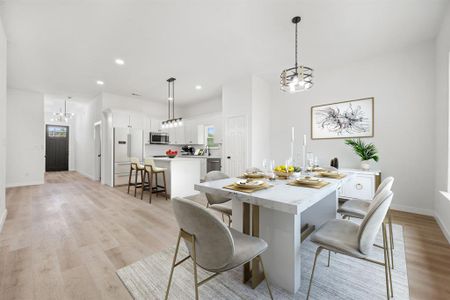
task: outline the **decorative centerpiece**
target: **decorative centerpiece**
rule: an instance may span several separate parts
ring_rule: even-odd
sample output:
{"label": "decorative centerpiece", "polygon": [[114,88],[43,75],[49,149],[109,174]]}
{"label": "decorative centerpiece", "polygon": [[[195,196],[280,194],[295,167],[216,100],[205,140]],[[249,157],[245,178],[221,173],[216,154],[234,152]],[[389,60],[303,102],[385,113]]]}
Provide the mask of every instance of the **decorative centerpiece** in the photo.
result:
{"label": "decorative centerpiece", "polygon": [[296,167],[292,166],[279,165],[274,168],[274,173],[279,177],[288,179],[294,172]]}
{"label": "decorative centerpiece", "polygon": [[169,150],[166,151],[166,156],[170,158],[175,158],[177,156],[178,152],[178,151],[169,149]]}
{"label": "decorative centerpiece", "polygon": [[379,159],[378,152],[374,144],[370,143],[366,143],[360,139],[352,140],[354,139],[347,139],[346,141],[345,139],[345,144],[351,146],[353,150],[361,159],[361,168],[364,170],[369,170],[371,166],[370,165],[370,160],[375,160],[373,161],[378,162]]}

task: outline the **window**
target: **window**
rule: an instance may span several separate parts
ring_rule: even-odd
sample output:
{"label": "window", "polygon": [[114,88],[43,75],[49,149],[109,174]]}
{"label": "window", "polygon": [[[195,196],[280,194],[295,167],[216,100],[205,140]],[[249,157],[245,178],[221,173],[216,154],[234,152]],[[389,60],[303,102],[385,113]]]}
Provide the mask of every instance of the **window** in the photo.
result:
{"label": "window", "polygon": [[67,127],[59,126],[48,126],[47,129],[47,133],[48,137],[57,138],[66,138],[67,136]]}
{"label": "window", "polygon": [[211,125],[212,126],[208,126],[204,129],[206,129],[206,133],[207,143],[208,148],[214,148],[218,147],[218,145],[215,141],[215,127]]}

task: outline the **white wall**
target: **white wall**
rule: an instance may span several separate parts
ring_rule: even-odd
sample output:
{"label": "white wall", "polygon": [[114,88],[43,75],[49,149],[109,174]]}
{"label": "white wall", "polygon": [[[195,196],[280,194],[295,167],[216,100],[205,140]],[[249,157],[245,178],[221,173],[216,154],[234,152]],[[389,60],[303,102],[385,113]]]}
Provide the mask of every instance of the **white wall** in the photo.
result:
{"label": "white wall", "polygon": [[177,106],[175,109],[176,115],[185,118],[195,117],[196,116],[208,114],[218,113],[222,111],[222,101],[221,95],[210,99],[199,102],[192,103],[185,105],[179,107],[177,112]]}
{"label": "white wall", "polygon": [[6,74],[6,48],[7,43],[6,38],[1,21],[0,19],[0,232],[2,228],[6,217],[7,209],[6,211],[5,194],[6,161],[6,139],[7,135],[6,128],[7,128],[6,113],[7,109],[6,84],[7,79]]}
{"label": "white wall", "polygon": [[270,126],[271,100],[271,89],[269,84],[264,80],[256,76],[252,76],[252,117],[251,121],[252,125],[251,150],[252,148],[251,165],[255,167],[262,167],[262,160],[270,158],[270,138],[269,140]]}
{"label": "white wall", "polygon": [[381,159],[374,167],[380,169],[384,177],[393,175],[396,180],[393,190],[395,194],[392,207],[420,213],[433,214],[432,196],[434,189],[435,114],[434,107],[434,48],[433,41],[394,53],[388,54],[368,60],[334,69],[315,70],[315,85],[311,90],[293,95],[280,91],[278,85],[274,87],[271,111],[272,120],[271,141],[271,150],[274,157],[280,163],[289,157],[291,126],[296,127],[296,151],[300,150],[300,142],[304,132],[308,138],[309,150],[316,154],[323,165],[328,165],[331,158],[338,157],[341,167],[359,167],[360,163],[349,147],[344,145],[344,139],[310,141],[310,108],[314,105],[375,96],[375,137],[367,140],[377,145]]}
{"label": "white wall", "polygon": [[76,141],[75,145],[76,167],[75,167],[78,172],[92,179],[95,179],[95,154],[94,131],[94,124],[99,121],[101,121],[101,97],[97,96],[91,101],[87,103],[77,103],[75,107],[76,108],[75,125],[75,137]]}
{"label": "white wall", "polygon": [[435,173],[434,204],[435,215],[450,243],[450,201],[439,192],[442,191],[450,191],[449,182],[449,66],[450,36],[450,7],[449,5],[446,15],[439,33],[436,39],[436,58],[435,62],[436,68],[436,87],[435,130],[435,158],[436,156]]}
{"label": "white wall", "polygon": [[44,155],[45,130],[44,123],[44,98],[43,94],[14,89],[8,89],[7,94],[7,136],[6,169],[6,186],[19,186],[39,184],[44,184],[44,179],[45,164]]}
{"label": "white wall", "polygon": [[165,102],[153,101],[148,99],[136,97],[129,97],[107,93],[102,93],[102,111],[107,110],[105,109],[117,110],[134,111],[144,113],[156,118],[167,118],[167,103]]}
{"label": "white wall", "polygon": [[[262,160],[266,158],[270,158],[270,145],[269,140],[270,124],[271,91],[270,86],[265,80],[254,75],[250,76],[245,76],[229,82],[222,87],[222,105],[224,143],[223,148],[223,160],[229,153],[227,139],[226,140],[227,133],[226,122],[227,118],[235,116],[245,116],[247,120],[247,155],[244,168],[253,167],[262,167]],[[226,159],[222,165],[227,166]],[[229,171],[225,167],[225,172]]]}

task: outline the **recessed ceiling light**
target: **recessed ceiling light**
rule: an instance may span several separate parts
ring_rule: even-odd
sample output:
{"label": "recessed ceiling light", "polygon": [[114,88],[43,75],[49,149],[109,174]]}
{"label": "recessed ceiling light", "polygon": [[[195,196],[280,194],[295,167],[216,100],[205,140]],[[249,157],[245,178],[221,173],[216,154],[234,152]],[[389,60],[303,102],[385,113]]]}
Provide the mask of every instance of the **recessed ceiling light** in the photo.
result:
{"label": "recessed ceiling light", "polygon": [[104,82],[100,80],[99,79],[96,83],[99,85],[104,85]]}
{"label": "recessed ceiling light", "polygon": [[117,65],[124,65],[124,60],[120,59],[116,59],[115,62]]}
{"label": "recessed ceiling light", "polygon": [[202,88],[202,86],[200,85],[196,85],[195,88],[197,90],[201,90]]}

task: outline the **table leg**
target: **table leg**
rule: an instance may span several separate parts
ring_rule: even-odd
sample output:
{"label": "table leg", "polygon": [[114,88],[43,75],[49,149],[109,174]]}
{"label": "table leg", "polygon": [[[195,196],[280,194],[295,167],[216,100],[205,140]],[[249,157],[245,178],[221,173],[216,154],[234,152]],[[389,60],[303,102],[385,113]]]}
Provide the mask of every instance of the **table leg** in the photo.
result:
{"label": "table leg", "polygon": [[[247,203],[243,203],[243,209],[242,232],[246,234],[250,234],[250,230],[252,236],[259,237],[259,206],[251,205]],[[244,264],[244,268],[243,281],[244,283],[251,279],[252,288],[256,288],[264,279],[264,274],[259,263],[258,259],[253,259],[251,262]]]}

